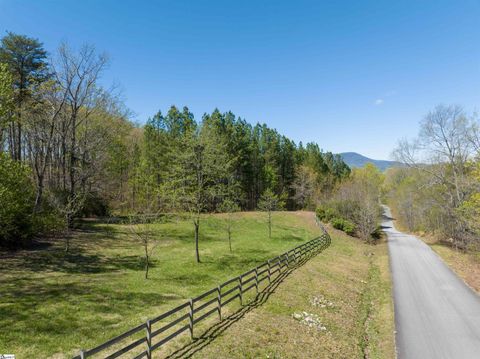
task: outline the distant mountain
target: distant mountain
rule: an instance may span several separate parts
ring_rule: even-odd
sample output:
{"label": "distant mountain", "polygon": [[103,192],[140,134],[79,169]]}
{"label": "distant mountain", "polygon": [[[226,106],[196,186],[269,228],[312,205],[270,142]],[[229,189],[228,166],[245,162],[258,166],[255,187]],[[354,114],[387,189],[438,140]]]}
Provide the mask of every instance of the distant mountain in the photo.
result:
{"label": "distant mountain", "polygon": [[347,152],[343,153],[339,153],[345,163],[351,168],[362,167],[368,163],[372,163],[377,166],[382,172],[391,167],[395,167],[402,166],[402,163],[394,161],[380,160],[375,160],[364,156],[355,152]]}

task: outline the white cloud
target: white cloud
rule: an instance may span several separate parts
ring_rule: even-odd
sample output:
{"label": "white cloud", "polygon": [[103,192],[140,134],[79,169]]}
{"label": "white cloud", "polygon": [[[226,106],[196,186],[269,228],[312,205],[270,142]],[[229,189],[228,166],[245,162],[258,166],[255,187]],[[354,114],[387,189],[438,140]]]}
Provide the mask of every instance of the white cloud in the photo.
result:
{"label": "white cloud", "polygon": [[380,98],[378,99],[376,99],[374,103],[376,106],[382,105],[384,102],[384,100]]}

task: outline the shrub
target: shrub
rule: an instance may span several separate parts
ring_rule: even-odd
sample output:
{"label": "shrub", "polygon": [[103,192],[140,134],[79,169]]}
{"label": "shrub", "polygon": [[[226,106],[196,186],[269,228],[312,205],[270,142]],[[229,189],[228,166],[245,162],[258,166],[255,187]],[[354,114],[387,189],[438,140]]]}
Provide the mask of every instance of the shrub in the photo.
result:
{"label": "shrub", "polygon": [[5,154],[0,154],[0,246],[7,247],[20,247],[28,244],[34,232],[33,220],[34,188],[30,178],[30,172],[28,168],[22,164],[13,160]]}
{"label": "shrub", "polygon": [[33,218],[32,222],[33,233],[45,235],[56,235],[63,232],[66,228],[66,224],[64,219],[57,213],[52,209],[44,208],[41,213],[36,213]]}
{"label": "shrub", "polygon": [[329,222],[334,218],[338,216],[337,211],[333,208],[326,205],[323,205],[316,208],[316,214],[319,219],[324,222]]}
{"label": "shrub", "polygon": [[101,217],[107,216],[109,214],[109,210],[108,205],[105,200],[101,196],[91,193],[86,196],[85,201],[83,205],[81,210],[78,215],[82,217],[100,216]]}
{"label": "shrub", "polygon": [[344,220],[343,231],[347,234],[351,236],[353,236],[355,233],[356,229],[356,225],[353,223],[347,220]]}
{"label": "shrub", "polygon": [[344,231],[347,234],[353,236],[355,232],[356,226],[351,222],[342,218],[335,217],[337,218],[333,218],[331,222],[333,227],[340,230]]}
{"label": "shrub", "polygon": [[333,218],[331,222],[333,227],[340,230],[343,230],[343,219],[339,218]]}
{"label": "shrub", "polygon": [[373,232],[371,233],[371,237],[375,240],[377,240],[381,238],[382,234],[382,228],[381,226],[377,226]]}
{"label": "shrub", "polygon": [[316,210],[316,216],[317,216],[319,220],[324,221],[325,221],[325,208],[323,207],[317,207]]}

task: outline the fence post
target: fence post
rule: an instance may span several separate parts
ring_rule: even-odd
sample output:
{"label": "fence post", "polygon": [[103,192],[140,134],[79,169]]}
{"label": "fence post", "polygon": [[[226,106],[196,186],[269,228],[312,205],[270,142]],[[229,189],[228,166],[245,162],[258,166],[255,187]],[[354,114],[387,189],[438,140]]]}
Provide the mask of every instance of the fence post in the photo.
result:
{"label": "fence post", "polygon": [[270,260],[267,261],[268,265],[268,279],[270,285],[271,282],[271,271]]}
{"label": "fence post", "polygon": [[151,359],[151,349],[152,345],[151,330],[151,325],[150,320],[147,320],[146,325],[146,331],[147,349],[147,359]]}
{"label": "fence post", "polygon": [[240,304],[243,305],[243,286],[242,275],[240,275],[239,278],[239,284]]}
{"label": "fence post", "polygon": [[191,338],[192,339],[194,338],[193,329],[193,309],[193,301],[191,298],[189,301],[190,310],[189,313],[189,327]]}
{"label": "fence post", "polygon": [[217,288],[217,306],[218,310],[219,320],[222,321],[221,304],[221,289],[219,285]]}
{"label": "fence post", "polygon": [[80,357],[81,359],[85,359],[86,357],[85,351],[83,350],[81,350],[80,353]]}
{"label": "fence post", "polygon": [[258,267],[256,267],[255,270],[255,279],[256,293],[258,296]]}
{"label": "fence post", "polygon": [[287,270],[289,267],[289,254],[290,253],[286,252],[286,262]]}

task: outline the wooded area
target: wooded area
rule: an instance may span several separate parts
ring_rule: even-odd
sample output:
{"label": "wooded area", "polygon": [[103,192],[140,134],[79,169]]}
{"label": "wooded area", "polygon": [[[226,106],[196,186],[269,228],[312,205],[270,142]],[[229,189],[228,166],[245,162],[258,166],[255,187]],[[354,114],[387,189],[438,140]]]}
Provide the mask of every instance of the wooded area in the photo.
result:
{"label": "wooded area", "polygon": [[320,195],[326,196],[332,192],[337,184],[349,176],[350,170],[338,155],[322,151],[316,143],[297,144],[264,124],[252,125],[230,112],[221,113],[217,108],[197,121],[187,107],[180,109],[173,106],[164,114],[160,111],[142,125],[135,124],[118,91],[101,85],[101,78],[109,62],[108,57],[90,45],[74,50],[62,43],[54,54],[48,54],[39,40],[8,32],[0,42],[0,203],[0,245],[7,247],[28,246],[33,237],[71,229],[79,217],[143,214],[157,214],[163,212],[181,212],[190,215],[194,225],[198,262],[198,233],[202,213],[226,210],[225,201],[230,201],[229,209],[253,210],[260,205],[264,210],[314,208]]}
{"label": "wooded area", "polygon": [[396,159],[406,164],[404,168],[393,168],[386,172],[385,187],[386,198],[393,206],[409,231],[421,231],[431,233],[439,239],[461,249],[480,250],[480,229],[479,225],[480,213],[480,125],[477,117],[466,113],[460,106],[445,106],[441,105],[429,112],[421,122],[418,136],[414,140],[401,140],[394,154]]}

